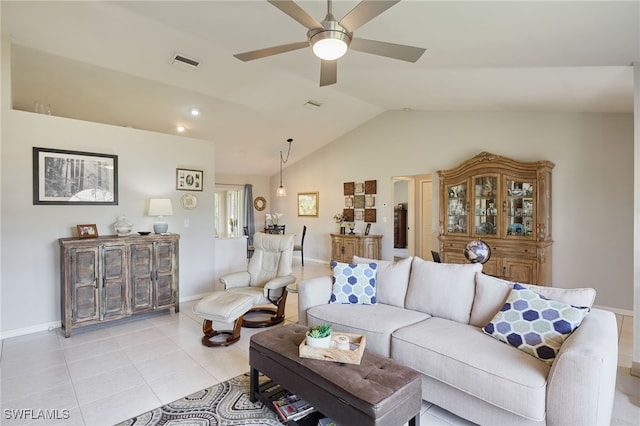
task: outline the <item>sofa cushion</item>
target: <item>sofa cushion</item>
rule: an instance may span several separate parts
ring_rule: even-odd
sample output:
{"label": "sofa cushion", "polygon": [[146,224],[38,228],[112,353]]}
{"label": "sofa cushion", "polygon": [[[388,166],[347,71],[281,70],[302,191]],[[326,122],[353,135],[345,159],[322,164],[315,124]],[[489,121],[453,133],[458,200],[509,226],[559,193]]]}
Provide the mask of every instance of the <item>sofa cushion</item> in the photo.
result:
{"label": "sofa cushion", "polygon": [[491,320],[504,304],[511,290],[513,283],[508,281],[493,277],[480,272],[475,275],[476,285],[475,296],[469,322],[469,324],[478,327],[483,327]]}
{"label": "sofa cushion", "polygon": [[332,261],[331,266],[333,272],[332,285],[333,283],[332,294],[329,303],[354,304],[373,304],[377,303],[376,296],[376,281],[377,263],[344,263]]}
{"label": "sofa cushion", "polygon": [[437,263],[424,260],[415,256],[412,263],[411,271],[405,304],[405,308],[426,313],[430,315],[456,321],[467,324],[469,320],[475,292],[475,274],[483,269],[481,264],[459,264]]}
{"label": "sofa cushion", "polygon": [[334,331],[366,335],[366,350],[385,356],[390,356],[391,333],[399,328],[410,325],[428,318],[426,314],[384,304],[368,305],[324,304],[307,309],[307,321],[309,326],[325,323],[331,323]]}
{"label": "sofa cushion", "polygon": [[354,256],[353,263],[378,263],[376,279],[376,292],[378,303],[382,303],[399,307],[404,307],[405,300],[409,279],[411,269],[412,257],[402,259],[395,262],[365,258]]}
{"label": "sofa cushion", "polygon": [[[487,275],[482,273],[476,273],[476,287],[475,296],[469,324],[479,327],[484,327],[496,314],[503,306],[511,290],[514,283]],[[582,288],[566,289],[554,287],[540,286],[528,284],[520,284],[547,298],[566,303],[575,306],[581,306],[592,307],[596,294],[595,290],[591,288]]]}
{"label": "sofa cushion", "polygon": [[502,409],[535,421],[544,421],[546,413],[546,400],[547,378],[551,367],[541,361],[485,335],[480,328],[440,318],[433,317],[424,321],[399,329],[392,334],[391,355],[394,360],[413,368],[432,378]]}
{"label": "sofa cushion", "polygon": [[548,364],[552,364],[562,344],[566,339],[581,323],[584,317],[589,312],[589,307],[577,307],[561,302],[548,299],[521,285],[515,283],[503,307],[483,329],[485,333],[526,353],[542,360]]}

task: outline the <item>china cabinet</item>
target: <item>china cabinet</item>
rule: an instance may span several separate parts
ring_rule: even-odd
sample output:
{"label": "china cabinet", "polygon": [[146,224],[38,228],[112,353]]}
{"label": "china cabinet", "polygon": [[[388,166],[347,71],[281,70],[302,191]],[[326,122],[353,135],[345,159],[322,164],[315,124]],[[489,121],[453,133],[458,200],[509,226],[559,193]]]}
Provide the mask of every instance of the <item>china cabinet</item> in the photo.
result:
{"label": "china cabinet", "polygon": [[512,281],[542,285],[551,285],[552,234],[551,217],[551,181],[554,164],[548,161],[522,162],[489,153],[483,152],[452,169],[438,171],[440,182],[440,211],[439,236],[440,252],[444,262],[453,263],[469,263],[463,253],[465,245],[472,240],[481,239],[491,247],[492,256],[483,266],[484,273]]}
{"label": "china cabinet", "polygon": [[354,256],[356,256],[373,259],[381,259],[381,241],[382,235],[342,234],[335,234],[331,234],[331,259],[336,261],[345,263],[352,262]]}
{"label": "china cabinet", "polygon": [[164,235],[152,234],[147,236],[110,236],[87,239],[71,238],[59,238],[61,270],[61,305],[62,325],[66,337],[70,336],[72,329],[84,326],[118,319],[141,313],[174,307],[179,312],[178,275],[178,245],[179,235],[175,234]]}

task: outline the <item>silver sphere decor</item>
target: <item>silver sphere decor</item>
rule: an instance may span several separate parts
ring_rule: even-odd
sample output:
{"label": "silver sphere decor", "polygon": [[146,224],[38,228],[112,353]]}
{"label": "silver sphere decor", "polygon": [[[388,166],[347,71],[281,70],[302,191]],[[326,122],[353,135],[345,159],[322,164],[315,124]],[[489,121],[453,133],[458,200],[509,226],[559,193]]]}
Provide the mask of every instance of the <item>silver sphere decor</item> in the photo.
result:
{"label": "silver sphere decor", "polygon": [[491,250],[488,244],[483,241],[479,239],[468,242],[463,252],[466,258],[472,263],[484,263],[488,261],[491,256]]}

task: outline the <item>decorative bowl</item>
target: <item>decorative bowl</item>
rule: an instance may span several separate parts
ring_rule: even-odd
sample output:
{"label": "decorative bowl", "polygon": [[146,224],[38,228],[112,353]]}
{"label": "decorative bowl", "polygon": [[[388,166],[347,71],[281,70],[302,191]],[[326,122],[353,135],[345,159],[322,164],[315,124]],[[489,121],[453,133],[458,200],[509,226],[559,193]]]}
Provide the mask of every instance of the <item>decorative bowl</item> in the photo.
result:
{"label": "decorative bowl", "polygon": [[141,236],[145,236],[150,234],[150,232],[149,231],[145,232],[140,231],[138,232]]}

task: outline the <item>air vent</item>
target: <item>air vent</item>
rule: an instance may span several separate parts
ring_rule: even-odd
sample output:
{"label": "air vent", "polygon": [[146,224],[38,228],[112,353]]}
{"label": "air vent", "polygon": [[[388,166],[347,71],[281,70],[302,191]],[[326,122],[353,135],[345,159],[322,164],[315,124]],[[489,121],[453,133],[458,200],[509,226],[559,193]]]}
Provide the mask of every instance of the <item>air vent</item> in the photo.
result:
{"label": "air vent", "polygon": [[320,102],[312,100],[308,100],[304,105],[306,107],[313,109],[321,107],[322,104]]}
{"label": "air vent", "polygon": [[199,61],[194,60],[181,55],[175,55],[171,63],[174,65],[180,66],[182,68],[192,70],[196,70],[199,65]]}

